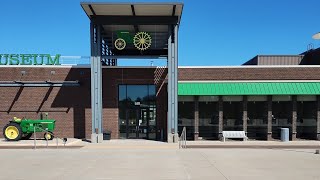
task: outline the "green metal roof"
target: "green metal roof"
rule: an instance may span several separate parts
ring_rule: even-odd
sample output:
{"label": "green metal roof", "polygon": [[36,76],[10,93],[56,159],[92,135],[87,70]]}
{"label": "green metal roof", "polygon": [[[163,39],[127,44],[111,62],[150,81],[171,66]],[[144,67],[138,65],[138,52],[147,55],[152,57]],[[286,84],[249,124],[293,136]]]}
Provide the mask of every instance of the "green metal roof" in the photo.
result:
{"label": "green metal roof", "polygon": [[218,83],[212,82],[178,82],[178,95],[320,95],[320,82],[216,82]]}

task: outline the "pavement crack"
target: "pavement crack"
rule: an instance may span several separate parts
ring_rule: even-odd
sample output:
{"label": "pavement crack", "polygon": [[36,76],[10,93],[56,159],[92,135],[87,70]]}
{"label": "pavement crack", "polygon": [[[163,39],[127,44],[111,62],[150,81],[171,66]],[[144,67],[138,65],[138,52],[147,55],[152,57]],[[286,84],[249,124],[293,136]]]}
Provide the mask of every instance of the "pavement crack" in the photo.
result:
{"label": "pavement crack", "polygon": [[199,152],[202,157],[207,161],[208,161],[210,165],[214,167],[226,180],[230,180],[217,168],[214,164],[215,163],[212,163],[204,153],[200,152]]}

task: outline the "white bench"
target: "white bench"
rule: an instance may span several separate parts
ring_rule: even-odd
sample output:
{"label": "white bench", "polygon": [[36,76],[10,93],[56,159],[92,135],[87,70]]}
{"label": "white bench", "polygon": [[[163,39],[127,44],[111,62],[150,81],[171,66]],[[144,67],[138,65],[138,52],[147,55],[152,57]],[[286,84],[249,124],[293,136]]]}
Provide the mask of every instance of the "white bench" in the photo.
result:
{"label": "white bench", "polygon": [[225,139],[228,138],[243,138],[244,141],[248,140],[247,139],[247,135],[246,137],[245,131],[224,131],[222,132],[223,138],[223,142],[225,142]]}

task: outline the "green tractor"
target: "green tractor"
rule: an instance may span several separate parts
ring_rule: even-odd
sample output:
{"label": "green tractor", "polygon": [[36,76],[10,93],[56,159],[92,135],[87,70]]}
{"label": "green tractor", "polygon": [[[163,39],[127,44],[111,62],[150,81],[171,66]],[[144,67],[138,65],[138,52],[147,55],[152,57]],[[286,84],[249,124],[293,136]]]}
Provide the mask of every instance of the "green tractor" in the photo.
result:
{"label": "green tractor", "polygon": [[44,134],[44,138],[48,140],[52,140],[54,137],[53,132],[55,128],[55,120],[51,119],[39,120],[28,119],[24,118],[22,119],[14,117],[12,121],[11,121],[6,125],[4,126],[3,130],[3,134],[6,140],[11,141],[18,141],[22,139],[29,139],[35,131],[36,132],[45,132]]}

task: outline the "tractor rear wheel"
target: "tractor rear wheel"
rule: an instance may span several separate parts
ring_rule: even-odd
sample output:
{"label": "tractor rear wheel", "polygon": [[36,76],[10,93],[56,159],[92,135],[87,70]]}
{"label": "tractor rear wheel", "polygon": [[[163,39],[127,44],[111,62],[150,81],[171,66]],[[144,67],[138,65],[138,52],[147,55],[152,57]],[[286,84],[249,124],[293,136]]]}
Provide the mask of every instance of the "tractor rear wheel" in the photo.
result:
{"label": "tractor rear wheel", "polygon": [[28,134],[23,134],[22,139],[25,140],[29,140],[32,135],[34,134],[32,133],[26,133]]}
{"label": "tractor rear wheel", "polygon": [[23,132],[22,134],[22,130],[19,124],[11,122],[11,123],[8,124],[4,126],[3,130],[3,134],[6,140],[11,141],[17,141],[21,139]]}
{"label": "tractor rear wheel", "polygon": [[52,140],[54,137],[53,133],[51,132],[47,133],[49,132],[45,132],[44,134],[44,138],[48,140]]}

